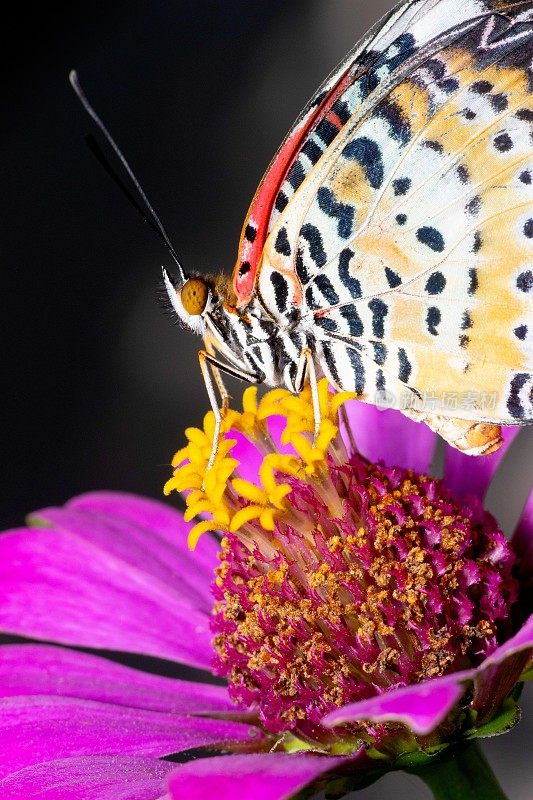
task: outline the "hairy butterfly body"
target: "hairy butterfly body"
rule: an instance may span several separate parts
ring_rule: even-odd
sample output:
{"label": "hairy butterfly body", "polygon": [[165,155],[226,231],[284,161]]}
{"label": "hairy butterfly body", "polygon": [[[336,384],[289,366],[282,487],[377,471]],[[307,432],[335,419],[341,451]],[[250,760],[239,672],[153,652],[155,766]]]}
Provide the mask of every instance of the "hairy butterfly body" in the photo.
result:
{"label": "hairy butterfly body", "polygon": [[250,381],[297,390],[323,373],[337,389],[355,391],[362,401],[385,404],[429,425],[459,449],[475,455],[491,452],[501,444],[500,426],[533,422],[533,2],[505,0],[409,0],[399,5],[348,55],[308,104],[273,160],[255,196],[244,225],[232,283],[181,276],[175,284],[164,274],[169,297],[182,322],[204,336],[206,347],[200,361],[215,414],[219,412],[211,375],[227,403],[220,370]]}

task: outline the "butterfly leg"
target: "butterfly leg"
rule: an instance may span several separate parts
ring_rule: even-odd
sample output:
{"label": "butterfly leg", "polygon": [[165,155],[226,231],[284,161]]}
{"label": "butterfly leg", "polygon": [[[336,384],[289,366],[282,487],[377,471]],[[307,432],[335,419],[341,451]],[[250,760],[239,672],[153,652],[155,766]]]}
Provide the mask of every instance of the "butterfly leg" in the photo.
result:
{"label": "butterfly leg", "polygon": [[[215,420],[215,426],[212,449],[206,470],[206,474],[210,470],[214,463],[219,443],[222,419],[229,405],[229,394],[222,379],[221,372],[252,384],[263,382],[264,376],[247,372],[226,364],[202,349],[199,353],[200,367]],[[215,390],[215,385],[219,392],[222,404],[220,409]]]}
{"label": "butterfly leg", "polygon": [[314,423],[314,442],[315,444],[319,434],[321,421],[321,416],[317,380],[312,351],[308,348],[304,348],[300,353],[295,381],[294,382],[297,392],[301,392],[308,380],[311,389]]}

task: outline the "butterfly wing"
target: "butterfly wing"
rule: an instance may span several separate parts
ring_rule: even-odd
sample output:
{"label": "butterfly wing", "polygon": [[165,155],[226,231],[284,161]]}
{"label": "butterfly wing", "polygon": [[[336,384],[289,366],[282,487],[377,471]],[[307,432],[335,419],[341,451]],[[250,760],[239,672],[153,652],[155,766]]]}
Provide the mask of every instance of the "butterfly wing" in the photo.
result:
{"label": "butterfly wing", "polygon": [[242,230],[237,260],[233,274],[233,286],[239,307],[245,306],[251,298],[256,282],[258,269],[265,241],[269,231],[296,191],[353,114],[378,91],[381,86],[386,86],[411,58],[422,50],[435,37],[444,36],[453,18],[455,27],[469,27],[472,19],[482,11],[482,0],[464,0],[457,9],[457,0],[404,0],[387,15],[353,48],[312,97],[298,118],[270,164],[257,190],[246,217]]}
{"label": "butterfly wing", "polygon": [[[519,423],[533,420],[533,72],[533,3],[477,2],[470,5],[486,11],[451,35],[443,34],[404,63],[399,81],[390,80],[359,106],[277,219],[266,242],[258,282],[259,292],[270,313],[283,320],[292,302],[298,302],[306,322],[316,333],[323,369],[337,387],[356,390],[372,402],[378,393],[388,393],[395,407],[427,409],[429,400],[446,417]],[[426,22],[447,4],[440,1],[426,14]]]}

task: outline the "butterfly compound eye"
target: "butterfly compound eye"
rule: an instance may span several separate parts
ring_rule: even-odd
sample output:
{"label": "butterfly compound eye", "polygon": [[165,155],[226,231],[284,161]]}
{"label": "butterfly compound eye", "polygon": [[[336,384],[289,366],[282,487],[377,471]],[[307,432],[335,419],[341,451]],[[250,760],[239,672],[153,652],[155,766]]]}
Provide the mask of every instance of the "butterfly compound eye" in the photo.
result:
{"label": "butterfly compound eye", "polygon": [[186,312],[191,315],[199,315],[203,313],[207,304],[209,290],[207,285],[203,279],[199,278],[191,278],[186,281],[181,290],[181,302]]}

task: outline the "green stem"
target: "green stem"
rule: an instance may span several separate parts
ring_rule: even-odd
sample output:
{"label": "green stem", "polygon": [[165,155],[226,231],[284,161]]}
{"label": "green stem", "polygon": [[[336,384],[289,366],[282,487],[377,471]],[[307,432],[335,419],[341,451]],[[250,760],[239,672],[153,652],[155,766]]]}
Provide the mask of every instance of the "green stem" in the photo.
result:
{"label": "green stem", "polygon": [[476,743],[472,743],[448,750],[448,754],[435,763],[422,767],[413,768],[409,771],[419,776],[432,792],[435,800],[508,800],[500,786],[489,764]]}

